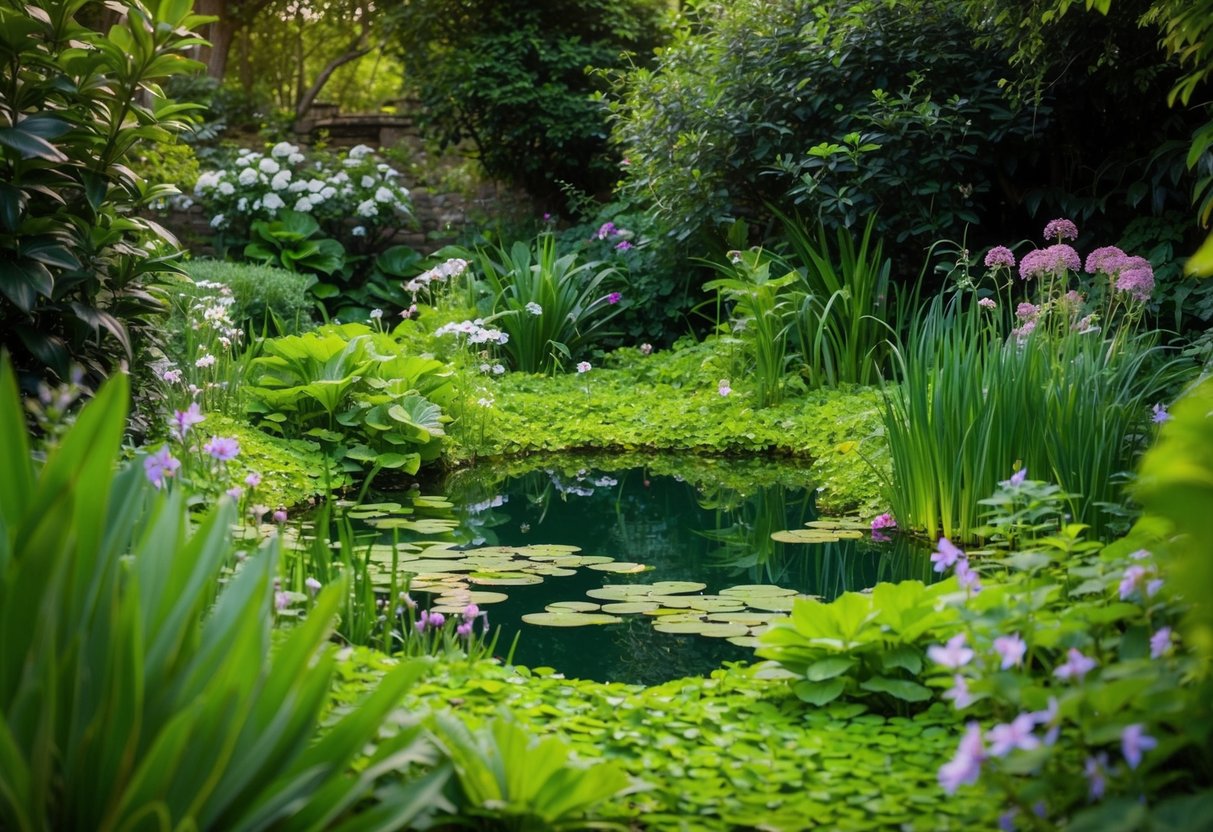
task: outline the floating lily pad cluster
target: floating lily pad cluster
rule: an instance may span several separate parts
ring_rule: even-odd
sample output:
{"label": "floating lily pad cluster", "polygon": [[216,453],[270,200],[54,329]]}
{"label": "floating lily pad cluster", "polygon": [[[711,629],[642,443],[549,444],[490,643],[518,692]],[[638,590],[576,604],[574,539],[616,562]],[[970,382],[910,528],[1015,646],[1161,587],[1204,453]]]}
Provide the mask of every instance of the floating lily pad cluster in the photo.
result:
{"label": "floating lily pad cluster", "polygon": [[620,623],[625,615],[644,615],[652,618],[654,630],[665,633],[698,635],[725,639],[738,646],[753,647],[758,645],[757,637],[773,621],[784,617],[797,594],[794,590],[771,585],[743,585],[724,589],[718,594],[701,594],[707,584],[687,581],[661,581],[651,584],[609,584],[586,593],[593,601],[566,601],[549,604],[545,612],[523,615],[523,622],[541,626],[570,627]]}
{"label": "floating lily pad cluster", "polygon": [[869,530],[869,526],[861,521],[842,519],[816,520],[806,523],[806,528],[773,532],[770,537],[776,542],[800,544],[812,544],[831,543],[846,539],[862,539]]}

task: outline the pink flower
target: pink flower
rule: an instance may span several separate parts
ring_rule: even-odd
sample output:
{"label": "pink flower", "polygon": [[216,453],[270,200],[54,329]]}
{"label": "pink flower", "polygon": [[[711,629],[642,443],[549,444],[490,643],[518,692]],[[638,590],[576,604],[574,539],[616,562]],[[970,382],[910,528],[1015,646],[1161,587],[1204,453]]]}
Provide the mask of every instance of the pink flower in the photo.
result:
{"label": "pink flower", "polygon": [[1093,250],[1088,256],[1085,266],[1085,271],[1090,274],[1103,273],[1109,275],[1114,275],[1119,271],[1126,256],[1122,250],[1114,246],[1105,246]]}
{"label": "pink flower", "polygon": [[1031,750],[1040,746],[1040,741],[1032,732],[1035,722],[1033,716],[1028,713],[1022,713],[1010,723],[997,725],[988,732],[986,739],[990,743],[989,754],[995,757],[1002,757],[1016,749],[1025,750]]}
{"label": "pink flower", "polygon": [[966,665],[974,658],[974,651],[965,646],[966,634],[961,632],[947,641],[945,646],[934,645],[928,646],[927,656],[935,663],[951,669],[956,669]]}
{"label": "pink flower", "polygon": [[938,542],[938,550],[930,556],[931,562],[935,564],[933,571],[942,573],[948,568],[952,567],[957,561],[964,557],[964,552],[949,541],[945,537],[941,537]]}
{"label": "pink flower", "polygon": [[997,307],[996,302],[992,298],[987,297],[979,299],[978,303],[979,306],[985,309],[993,309]]}
{"label": "pink flower", "polygon": [[1144,733],[1144,726],[1138,722],[1127,726],[1122,732],[1121,738],[1122,742],[1122,752],[1126,761],[1131,769],[1136,769],[1142,760],[1143,753],[1156,747],[1158,743],[1156,739]]}
{"label": "pink flower", "polygon": [[1081,259],[1073,248],[1064,244],[1058,244],[1042,249],[1038,249],[1028,253],[1021,260],[1019,270],[1021,279],[1025,280],[1036,277],[1040,277],[1051,274],[1058,274],[1066,270],[1077,272],[1081,269]]}
{"label": "pink flower", "polygon": [[245,484],[250,488],[255,488],[259,486],[261,482],[261,477],[259,473],[251,470],[245,479]]}
{"label": "pink flower", "polygon": [[994,639],[993,646],[995,650],[1002,658],[1001,669],[1005,670],[1022,664],[1028,646],[1017,633],[1010,636],[1001,636]]}
{"label": "pink flower", "polygon": [[1067,653],[1067,660],[1054,670],[1054,676],[1064,681],[1072,680],[1081,682],[1085,675],[1097,666],[1097,662],[1092,658],[1086,656],[1075,648],[1070,648]]}
{"label": "pink flower", "polygon": [[592,365],[587,361],[582,361],[576,365],[576,369],[577,373],[582,374],[589,372],[592,368]]}
{"label": "pink flower", "polygon": [[1149,640],[1151,651],[1151,659],[1157,659],[1161,658],[1169,652],[1171,648],[1172,638],[1172,628],[1164,626],[1154,633]]}
{"label": "pink flower", "polygon": [[469,621],[477,617],[480,613],[479,607],[475,604],[470,604],[464,609],[463,616],[465,621]]}
{"label": "pink flower", "polygon": [[465,621],[456,626],[456,633],[458,637],[466,639],[466,638],[470,637],[472,630],[472,622],[468,621]]}
{"label": "pink flower", "polygon": [[648,343],[642,343],[639,348],[640,353],[643,355],[649,355],[652,353],[653,349],[652,345]]}
{"label": "pink flower", "polygon": [[305,581],[306,588],[314,595],[323,585],[318,580],[313,577],[308,577]]}
{"label": "pink flower", "polygon": [[171,431],[172,435],[179,440],[184,440],[191,427],[204,421],[205,417],[201,412],[198,404],[194,401],[185,411],[175,411]]}
{"label": "pink flower", "polygon": [[1047,224],[1044,230],[1043,236],[1045,240],[1055,239],[1059,242],[1064,239],[1075,240],[1078,235],[1078,231],[1074,222],[1068,219],[1054,219]]}
{"label": "pink flower", "polygon": [[214,459],[221,462],[226,462],[236,458],[239,452],[239,446],[236,438],[214,436],[204,445],[203,450]]}
{"label": "pink flower", "polygon": [[984,263],[987,268],[996,269],[1005,267],[1009,269],[1015,266],[1015,258],[1010,249],[1004,246],[996,246],[989,251],[985,257]]}
{"label": "pink flower", "polygon": [[181,462],[172,456],[167,446],[162,446],[159,450],[145,458],[143,462],[147,479],[158,489],[162,488],[168,478],[173,476],[180,468]]}
{"label": "pink flower", "polygon": [[1016,308],[1016,317],[1022,319],[1033,319],[1039,312],[1039,307],[1031,303],[1026,302],[1018,304]]}
{"label": "pink flower", "polygon": [[1129,258],[1135,260],[1142,260],[1144,264],[1136,264],[1122,269],[1118,274],[1116,282],[1116,289],[1130,295],[1133,299],[1143,303],[1149,300],[1155,286],[1155,280],[1152,267],[1142,258]]}
{"label": "pink flower", "polygon": [[883,513],[872,520],[870,525],[873,531],[888,528],[896,528],[897,524],[891,513]]}
{"label": "pink flower", "polygon": [[718,387],[719,396],[726,397],[731,394],[732,390],[727,380],[720,380]]}
{"label": "pink flower", "polygon": [[607,299],[608,303],[612,305],[619,303],[622,298],[621,293],[617,292],[613,292],[607,295]]}
{"label": "pink flower", "polygon": [[959,710],[963,709],[969,706],[975,699],[968,687],[967,679],[963,676],[958,674],[954,676],[954,682],[953,687],[944,692],[941,696],[945,699],[952,700],[955,707]]}
{"label": "pink flower", "polygon": [[429,617],[430,626],[436,629],[442,627],[445,622],[445,617],[442,613],[432,612]]}
{"label": "pink flower", "polygon": [[280,525],[286,523],[288,518],[288,514],[286,510],[280,507],[280,508],[273,512],[272,518],[274,522]]}
{"label": "pink flower", "polygon": [[234,486],[226,490],[225,494],[234,501],[239,501],[243,495],[243,489],[239,486]]}
{"label": "pink flower", "polygon": [[959,744],[956,754],[951,761],[940,767],[938,774],[938,779],[941,786],[947,794],[953,794],[962,785],[971,785],[977,782],[985,756],[980,725],[975,722],[970,722]]}
{"label": "pink flower", "polygon": [[616,250],[625,251],[632,249],[634,247],[632,243],[625,239],[616,244],[615,247]]}
{"label": "pink flower", "polygon": [[613,222],[608,221],[601,226],[596,232],[595,237],[600,240],[603,240],[618,233],[618,230]]}
{"label": "pink flower", "polygon": [[1121,600],[1126,600],[1141,588],[1143,582],[1146,576],[1146,569],[1140,565],[1134,564],[1126,568],[1119,586],[1119,596]]}

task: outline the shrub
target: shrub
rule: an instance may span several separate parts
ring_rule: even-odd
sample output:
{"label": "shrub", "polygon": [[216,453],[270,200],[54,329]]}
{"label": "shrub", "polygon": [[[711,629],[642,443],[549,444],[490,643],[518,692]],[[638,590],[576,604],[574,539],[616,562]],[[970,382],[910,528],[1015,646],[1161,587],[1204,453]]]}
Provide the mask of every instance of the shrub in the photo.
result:
{"label": "shrub", "polygon": [[240,325],[259,330],[268,323],[281,334],[291,334],[310,328],[314,301],[308,290],[316,279],[312,276],[260,265],[210,260],[192,260],[183,265],[195,282],[221,284],[231,289],[233,302],[229,309],[232,320]]}
{"label": "shrub", "polygon": [[31,4],[6,0],[0,4],[0,59],[5,65],[6,91],[0,103],[0,328],[6,346],[23,372],[69,378],[71,363],[82,364],[93,384],[122,359],[133,364],[156,337],[164,305],[154,294],[155,275],[174,270],[175,241],[155,223],[136,215],[137,209],[174,192],[170,185],[149,186],[126,165],[142,143],[170,140],[189,105],[176,105],[161,94],[158,82],[201,67],[183,54],[199,42],[189,31],[202,20],[190,13],[189,4],[164,0],[147,4],[134,0],[117,4],[117,22],[103,35],[76,20],[89,5],[79,0],[36,0]]}
{"label": "shrub", "polygon": [[[0,609],[6,636],[0,656],[0,822],[10,829],[131,828],[257,829],[280,824],[313,828],[331,824],[372,793],[380,774],[417,743],[418,729],[405,730],[387,743],[353,776],[345,772],[425,666],[417,662],[401,665],[362,705],[333,721],[317,741],[335,665],[327,636],[346,585],[339,581],[318,596],[310,614],[270,651],[276,539],[237,565],[231,533],[234,513],[228,500],[192,521],[182,489],[154,490],[140,462],[117,467],[126,413],[126,378],[117,376],[104,386],[41,466],[32,459],[11,369],[6,360],[0,370],[0,441],[6,464],[0,479]],[[375,793],[381,810],[396,812],[402,824],[432,807],[446,775],[440,770],[426,779]]]}

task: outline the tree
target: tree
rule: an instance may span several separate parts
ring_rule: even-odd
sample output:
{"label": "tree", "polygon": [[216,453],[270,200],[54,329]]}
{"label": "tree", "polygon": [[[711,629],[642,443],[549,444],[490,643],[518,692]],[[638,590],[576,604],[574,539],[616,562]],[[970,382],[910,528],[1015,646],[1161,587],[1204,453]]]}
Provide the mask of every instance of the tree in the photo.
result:
{"label": "tree", "polygon": [[594,194],[608,190],[618,173],[617,159],[609,149],[606,112],[598,97],[607,85],[598,71],[648,62],[667,34],[668,4],[662,0],[409,0],[398,7],[399,31],[397,42],[407,84],[417,87],[424,109],[422,125],[445,146],[469,139],[488,174],[522,187],[539,199],[554,196],[563,181]]}

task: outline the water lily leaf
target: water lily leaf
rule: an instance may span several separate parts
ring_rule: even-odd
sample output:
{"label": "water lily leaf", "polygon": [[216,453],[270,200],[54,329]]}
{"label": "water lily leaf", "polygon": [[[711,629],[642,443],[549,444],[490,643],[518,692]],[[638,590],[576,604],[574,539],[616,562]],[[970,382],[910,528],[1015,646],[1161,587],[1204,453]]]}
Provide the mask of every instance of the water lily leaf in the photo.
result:
{"label": "water lily leaf", "polygon": [[611,586],[592,589],[586,592],[587,596],[595,599],[621,602],[635,599],[637,594],[625,591],[626,587],[622,588]]}
{"label": "water lily leaf", "polygon": [[739,623],[751,627],[768,623],[786,617],[776,613],[747,612],[722,612],[707,614],[706,618],[711,621],[726,623]]}
{"label": "water lily leaf", "polygon": [[711,595],[693,597],[689,601],[690,608],[706,612],[721,612],[744,609],[745,604],[739,599]]}
{"label": "water lily leaf", "polygon": [[778,531],[771,534],[771,539],[777,542],[799,544],[837,542],[840,533],[811,529],[790,530]]}
{"label": "water lily leaf", "polygon": [[643,564],[631,562],[621,561],[622,562],[596,563],[587,565],[588,569],[610,573],[633,574],[649,571],[653,568]]}
{"label": "water lily leaf", "polygon": [[411,572],[418,575],[434,573],[438,574],[456,572],[472,572],[476,567],[458,560],[444,560],[428,559],[401,562],[400,567],[401,571]]}
{"label": "water lily leaf", "polygon": [[597,613],[566,611],[568,612],[556,612],[534,613],[523,615],[522,620],[526,623],[538,626],[559,627],[573,627],[601,625],[619,623],[624,619],[615,616]]}
{"label": "water lily leaf", "polygon": [[747,599],[753,597],[771,597],[796,595],[796,590],[783,588],[773,585],[740,585],[721,590],[720,595]]}
{"label": "water lily leaf", "polygon": [[623,615],[632,614],[638,614],[660,609],[660,605],[654,601],[632,601],[630,602],[620,602],[602,605],[602,611],[609,614]]}
{"label": "water lily leaf", "polygon": [[648,591],[654,595],[668,595],[695,592],[700,592],[706,588],[707,584],[691,581],[660,581],[647,585]]}
{"label": "water lily leaf", "polygon": [[469,582],[476,585],[497,586],[518,586],[539,584],[543,582],[542,577],[525,573],[497,573],[477,572],[468,576]]}
{"label": "water lily leaf", "polygon": [[756,648],[760,646],[762,642],[756,637],[749,634],[744,636],[737,636],[726,638],[728,642],[740,647],[747,648]]}
{"label": "water lily leaf", "polygon": [[526,572],[547,577],[567,577],[577,574],[576,570],[563,568],[552,566],[540,566],[527,567]]}
{"label": "water lily leaf", "polygon": [[455,505],[445,498],[434,496],[420,496],[413,498],[413,505],[421,507],[439,509],[451,508]]}
{"label": "water lily leaf", "polygon": [[[692,620],[674,621],[666,619],[659,619],[653,623],[653,629],[659,632],[675,634],[699,634],[704,627],[716,626],[696,619]],[[740,632],[733,635],[744,635],[746,629],[742,628]]]}
{"label": "water lily leaf", "polygon": [[665,607],[670,608],[690,609],[692,598],[683,596],[657,596],[649,596],[642,600],[650,600],[656,602]]}
{"label": "water lily leaf", "polygon": [[870,531],[870,524],[861,520],[856,519],[838,518],[831,519],[823,519],[806,522],[805,526],[809,528],[829,530],[845,530],[865,532]]}
{"label": "water lily leaf", "polygon": [[460,589],[453,592],[441,594],[436,600],[440,603],[449,604],[458,604],[461,611],[471,603],[480,606],[498,603],[508,600],[506,593],[465,589]]}
{"label": "water lily leaf", "polygon": [[576,601],[563,601],[559,602],[554,602],[546,606],[546,610],[550,612],[564,611],[581,612],[595,611],[600,609],[600,605],[592,602]]}
{"label": "water lily leaf", "polygon": [[747,599],[746,606],[752,609],[775,612],[790,612],[793,607],[793,603],[796,598],[802,596],[778,596],[776,597],[759,597]]}

